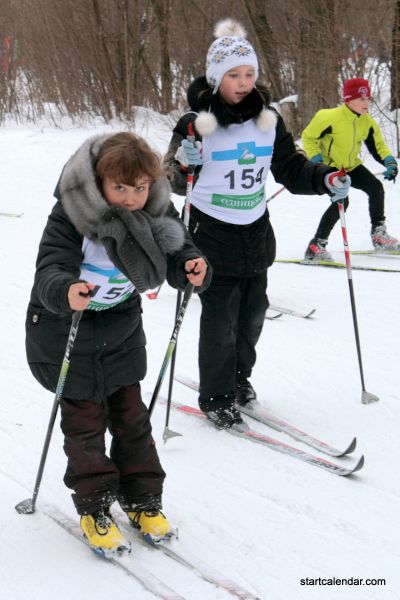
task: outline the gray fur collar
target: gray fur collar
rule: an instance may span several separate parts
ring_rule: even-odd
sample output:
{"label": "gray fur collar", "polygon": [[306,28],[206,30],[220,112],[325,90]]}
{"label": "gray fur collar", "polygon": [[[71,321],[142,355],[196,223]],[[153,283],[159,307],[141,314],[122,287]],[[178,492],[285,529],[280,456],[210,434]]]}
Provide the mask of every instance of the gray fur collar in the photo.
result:
{"label": "gray fur collar", "polygon": [[[98,227],[105,212],[110,209],[98,186],[94,169],[101,145],[110,135],[94,136],[83,143],[65,165],[57,187],[56,194],[60,199],[65,212],[77,230],[80,234],[94,240],[98,239]],[[151,186],[148,200],[144,209],[151,217],[159,217],[165,214],[169,207],[171,189],[166,177],[157,181]]]}

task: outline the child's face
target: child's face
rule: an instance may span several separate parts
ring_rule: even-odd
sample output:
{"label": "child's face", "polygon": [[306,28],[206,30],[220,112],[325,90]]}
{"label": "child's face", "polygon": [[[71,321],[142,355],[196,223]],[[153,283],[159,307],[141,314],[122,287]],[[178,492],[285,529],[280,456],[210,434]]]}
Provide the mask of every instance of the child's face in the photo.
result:
{"label": "child's face", "polygon": [[149,194],[150,182],[148,178],[144,177],[139,177],[136,182],[135,186],[131,186],[112,179],[106,176],[103,181],[103,193],[108,204],[122,206],[131,211],[141,210],[145,205]]}
{"label": "child's face", "polygon": [[360,115],[368,112],[369,110],[370,104],[372,99],[370,98],[362,97],[364,98],[358,98],[347,102],[348,107],[354,112]]}
{"label": "child's face", "polygon": [[253,89],[255,84],[255,73],[253,67],[244,65],[245,66],[236,67],[226,72],[223,77],[219,88],[219,92],[222,97],[228,104],[233,105],[237,104],[243,100]]}

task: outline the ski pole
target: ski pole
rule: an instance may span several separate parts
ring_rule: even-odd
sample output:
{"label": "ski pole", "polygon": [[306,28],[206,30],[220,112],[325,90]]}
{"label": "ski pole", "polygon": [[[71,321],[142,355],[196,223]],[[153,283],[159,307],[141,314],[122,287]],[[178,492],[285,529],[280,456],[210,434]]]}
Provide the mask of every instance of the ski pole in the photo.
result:
{"label": "ski pole", "polygon": [[69,367],[71,354],[77,334],[80,321],[82,315],[82,311],[73,312],[72,321],[58,381],[56,391],[48,426],[39,466],[34,488],[33,497],[22,501],[15,506],[15,508],[19,514],[31,514],[35,512],[35,507],[49,447],[59,404],[61,399]]}
{"label": "ski pole", "polygon": [[[177,435],[181,435],[169,429],[169,422],[172,398],[177,348],[177,343],[175,345],[171,359],[168,393],[166,411],[166,418],[163,437],[165,443],[169,438]],[[189,225],[191,201],[195,169],[195,165],[189,165],[188,167],[186,193],[183,214],[183,222],[187,230]],[[179,289],[177,295],[175,318],[177,318],[182,300],[182,293]],[[188,134],[187,139],[194,143],[195,141],[195,137],[192,123],[188,123]]]}
{"label": "ski pole", "polygon": [[[178,335],[186,310],[186,309],[194,288],[193,284],[187,282],[185,289],[182,302],[175,322],[174,327],[167,349],[161,368],[148,409],[150,417],[152,415],[166,371],[169,364],[176,345]],[[182,435],[178,433],[172,433],[172,435]]]}
{"label": "ski pole", "polygon": [[285,186],[280,187],[275,193],[266,199],[266,203],[268,203],[272,200],[282,192],[285,190]]}
{"label": "ski pole", "polygon": [[341,223],[347,274],[349,287],[351,304],[353,321],[356,343],[362,390],[362,395],[361,400],[363,404],[369,404],[378,401],[379,397],[366,391],[363,370],[360,339],[359,335],[356,310],[354,290],[353,285],[351,264],[345,216],[345,212],[343,202],[337,202],[338,206]]}

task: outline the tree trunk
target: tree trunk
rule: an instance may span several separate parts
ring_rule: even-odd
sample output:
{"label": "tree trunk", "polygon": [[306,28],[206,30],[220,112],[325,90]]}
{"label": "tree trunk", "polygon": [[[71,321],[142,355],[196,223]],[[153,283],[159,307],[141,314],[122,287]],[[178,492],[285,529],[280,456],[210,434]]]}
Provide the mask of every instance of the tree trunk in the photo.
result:
{"label": "tree trunk", "polygon": [[392,48],[391,71],[391,111],[400,108],[400,0],[397,0],[395,4],[395,13],[392,32]]}
{"label": "tree trunk", "polygon": [[160,102],[161,112],[168,113],[173,109],[172,100],[172,79],[170,59],[169,40],[170,14],[170,0],[153,0],[156,19],[158,25],[160,49],[160,77],[161,81]]}
{"label": "tree trunk", "polygon": [[272,99],[277,100],[282,99],[286,93],[281,78],[280,62],[277,50],[277,45],[275,41],[272,29],[268,21],[266,14],[265,2],[262,0],[249,0],[245,4],[249,18],[254,30],[261,51],[260,56],[260,60],[262,67],[264,62],[264,70],[266,75],[266,79],[270,82]]}
{"label": "tree trunk", "polygon": [[326,0],[320,3],[316,3],[311,0],[305,0],[300,16],[300,42],[297,57],[295,61],[295,82],[298,95],[298,112],[299,118],[295,134],[298,136],[314,115],[317,110],[336,106],[338,102],[338,94],[341,51],[339,43],[340,37],[336,27],[335,0]]}

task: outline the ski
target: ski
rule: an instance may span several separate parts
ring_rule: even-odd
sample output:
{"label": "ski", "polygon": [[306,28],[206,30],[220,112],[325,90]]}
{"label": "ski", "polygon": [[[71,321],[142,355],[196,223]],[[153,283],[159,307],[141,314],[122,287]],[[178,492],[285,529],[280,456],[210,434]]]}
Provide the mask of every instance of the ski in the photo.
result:
{"label": "ski", "polygon": [[14,213],[0,212],[0,216],[7,217],[13,217],[18,218],[22,217],[24,213]]}
{"label": "ski", "polygon": [[[143,588],[152,593],[157,597],[166,600],[185,600],[185,598],[155,576],[153,572],[147,570],[142,564],[137,562],[136,558],[119,556],[104,558],[107,563],[116,566],[139,582]],[[53,507],[46,504],[40,511],[79,541],[83,543],[90,548],[85,540],[78,522],[76,522]]]}
{"label": "ski", "polygon": [[[274,320],[281,317],[283,314],[283,312],[274,311],[276,310],[270,306],[266,314],[265,319],[270,320]],[[275,313],[277,314],[273,314],[270,312],[270,308],[273,313],[277,312]]]}
{"label": "ski", "polygon": [[294,317],[307,318],[311,317],[316,311],[316,309],[315,308],[308,311],[303,311],[287,308],[286,307],[274,304],[270,304],[269,309],[279,312],[283,314],[289,315]]}
{"label": "ski", "polygon": [[[186,548],[183,550],[177,548],[179,542],[173,539],[161,541],[153,543],[146,538],[137,531],[119,520],[119,525],[122,530],[129,535],[132,531],[137,534],[137,538],[142,544],[162,553],[174,561],[180,564],[197,575],[198,577],[219,588],[222,588],[234,597],[245,600],[261,600],[260,596],[257,595],[244,588],[229,578],[224,574],[218,571],[215,567],[208,564],[201,558]],[[122,514],[114,511],[119,518]]]}
{"label": "ski", "polygon": [[[362,455],[356,464],[352,467],[345,467],[318,456],[307,453],[300,449],[265,435],[259,433],[253,430],[249,427],[246,431],[238,431],[232,428],[224,429],[225,432],[263,445],[278,452],[285,454],[336,475],[347,477],[362,469],[364,462],[364,456]],[[170,404],[175,409],[188,415],[195,416],[196,418],[207,419],[206,415],[199,409],[174,401]]]}
{"label": "ski", "polygon": [[[322,267],[326,267],[342,269],[346,268],[346,264],[344,263],[332,261],[306,261],[302,259],[276,259],[275,262],[277,263],[292,264],[296,264],[309,266]],[[372,271],[381,272],[393,273],[394,272],[400,272],[400,269],[394,269],[381,267],[367,266],[355,265],[351,265],[352,270]]]}
{"label": "ski", "polygon": [[330,456],[337,457],[341,457],[350,454],[355,450],[357,441],[355,436],[346,449],[340,450],[327,443],[317,439],[305,432],[292,425],[286,421],[271,414],[262,407],[248,407],[238,406],[240,412],[280,432],[286,433],[292,438],[305,444]]}
{"label": "ski", "polygon": [[[316,438],[291,424],[287,421],[272,414],[261,406],[257,406],[250,408],[237,406],[241,413],[245,414],[277,431],[287,434],[292,438],[305,444],[330,456],[337,457],[341,457],[351,453],[355,450],[357,441],[355,437],[345,450],[340,450],[327,443]],[[189,379],[176,375],[175,379],[182,384],[198,392],[198,383]]]}
{"label": "ski", "polygon": [[364,255],[382,258],[396,256],[400,255],[400,248],[396,250],[386,250],[380,249],[382,250],[375,249],[363,251],[352,251],[349,253],[356,255]]}

